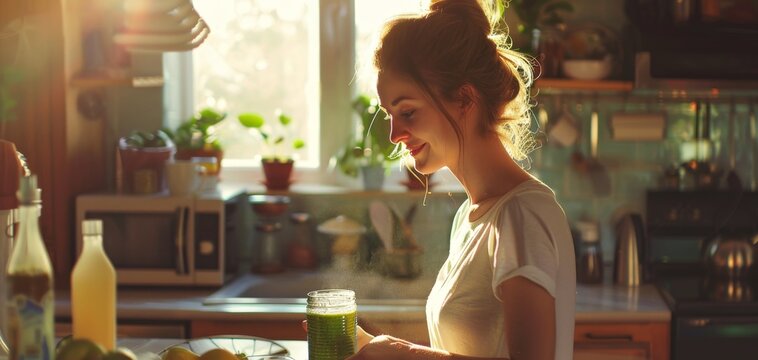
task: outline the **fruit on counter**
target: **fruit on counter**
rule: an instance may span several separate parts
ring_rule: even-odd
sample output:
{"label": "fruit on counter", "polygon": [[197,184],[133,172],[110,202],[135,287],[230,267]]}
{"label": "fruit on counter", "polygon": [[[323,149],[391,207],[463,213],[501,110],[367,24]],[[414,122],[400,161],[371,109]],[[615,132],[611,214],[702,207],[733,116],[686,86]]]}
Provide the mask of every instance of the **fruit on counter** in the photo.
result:
{"label": "fruit on counter", "polygon": [[[88,339],[76,339],[69,335],[61,339],[56,346],[56,360],[140,360],[144,359],[149,360],[155,360],[148,357],[135,355],[130,349],[123,347],[119,347],[113,350],[107,351],[99,344]],[[159,359],[158,354],[153,354]]]}
{"label": "fruit on counter", "polygon": [[118,347],[118,348],[106,352],[103,357],[103,360],[138,360],[138,358],[130,349],[123,347]]}
{"label": "fruit on counter", "polygon": [[246,360],[248,356],[243,353],[236,354],[226,349],[220,348],[212,349],[207,351],[201,355],[198,355],[189,349],[179,346],[174,346],[165,351],[162,356],[162,360]]}
{"label": "fruit on counter", "polygon": [[190,350],[179,346],[175,346],[168,349],[162,356],[162,360],[197,360],[201,357]]}
{"label": "fruit on counter", "polygon": [[76,339],[72,338],[64,341],[62,340],[56,352],[56,360],[102,360],[105,353],[104,348],[98,344],[88,339]]}
{"label": "fruit on counter", "polygon": [[199,360],[241,360],[235,354],[228,350],[221,348],[218,348],[207,351],[200,356]]}

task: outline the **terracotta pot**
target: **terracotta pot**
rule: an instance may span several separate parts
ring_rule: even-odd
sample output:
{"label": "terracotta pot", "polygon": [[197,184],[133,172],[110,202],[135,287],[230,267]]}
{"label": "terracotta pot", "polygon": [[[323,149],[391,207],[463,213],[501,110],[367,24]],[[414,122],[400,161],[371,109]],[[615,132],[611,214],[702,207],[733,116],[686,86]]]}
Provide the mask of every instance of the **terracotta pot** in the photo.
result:
{"label": "terracotta pot", "polygon": [[223,157],[223,151],[221,150],[209,149],[211,150],[201,149],[181,148],[176,150],[175,159],[178,160],[190,160],[194,157],[216,157],[216,171],[208,171],[208,175],[219,175],[221,171],[221,164]]}
{"label": "terracotta pot", "polygon": [[283,162],[277,160],[263,159],[262,162],[262,166],[265,178],[265,185],[268,190],[288,190],[291,183],[291,177],[294,161],[290,159],[289,161]]}

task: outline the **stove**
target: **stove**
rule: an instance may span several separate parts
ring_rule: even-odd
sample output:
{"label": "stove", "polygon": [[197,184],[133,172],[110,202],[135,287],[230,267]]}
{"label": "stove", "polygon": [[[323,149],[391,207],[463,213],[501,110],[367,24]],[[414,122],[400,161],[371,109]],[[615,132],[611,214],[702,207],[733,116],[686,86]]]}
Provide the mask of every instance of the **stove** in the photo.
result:
{"label": "stove", "polygon": [[741,360],[758,359],[758,269],[754,269],[746,278],[734,279],[715,276],[703,261],[704,250],[710,241],[724,231],[753,235],[758,233],[758,192],[731,192],[711,190],[679,192],[673,191],[648,191],[646,201],[646,228],[647,232],[642,251],[644,274],[646,280],[655,284],[671,311],[671,360],[728,359]]}
{"label": "stove", "polygon": [[657,280],[656,284],[664,300],[672,311],[679,315],[700,315],[705,314],[722,316],[745,316],[758,315],[758,284],[752,280],[734,280],[703,276],[686,276],[682,277],[670,277]]}

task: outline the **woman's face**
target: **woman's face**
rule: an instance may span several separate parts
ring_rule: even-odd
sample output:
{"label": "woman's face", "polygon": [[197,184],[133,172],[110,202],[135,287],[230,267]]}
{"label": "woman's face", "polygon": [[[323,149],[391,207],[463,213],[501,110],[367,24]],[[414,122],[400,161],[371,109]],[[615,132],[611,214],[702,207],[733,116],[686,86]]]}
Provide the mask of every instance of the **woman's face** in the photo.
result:
{"label": "woman's face", "polygon": [[[378,75],[377,88],[381,106],[390,116],[391,125],[390,140],[394,143],[404,143],[415,161],[415,168],[420,172],[426,174],[432,173],[446,166],[450,167],[458,160],[459,146],[459,141],[455,131],[444,115],[415,83],[406,77],[399,76],[391,72],[383,71]],[[447,112],[454,117],[458,116],[459,112],[452,104],[445,104]]]}

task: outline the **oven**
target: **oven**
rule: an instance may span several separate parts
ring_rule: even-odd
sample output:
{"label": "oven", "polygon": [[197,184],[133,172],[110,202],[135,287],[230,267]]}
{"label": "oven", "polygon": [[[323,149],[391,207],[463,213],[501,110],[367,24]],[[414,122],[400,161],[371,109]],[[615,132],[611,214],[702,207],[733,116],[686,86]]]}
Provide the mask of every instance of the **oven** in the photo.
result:
{"label": "oven", "polygon": [[715,238],[724,233],[737,234],[751,238],[758,234],[758,192],[734,192],[711,190],[685,191],[647,191],[646,204],[647,234],[645,242],[644,263],[646,278],[655,283],[672,313],[671,336],[671,360],[686,359],[690,360],[724,358],[737,360],[758,358],[758,278],[755,265],[744,277],[729,277],[719,273],[709,266],[706,249]]}

